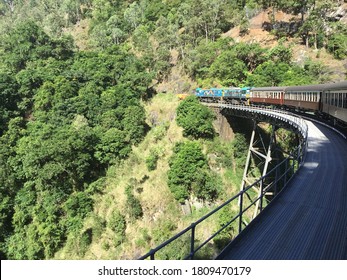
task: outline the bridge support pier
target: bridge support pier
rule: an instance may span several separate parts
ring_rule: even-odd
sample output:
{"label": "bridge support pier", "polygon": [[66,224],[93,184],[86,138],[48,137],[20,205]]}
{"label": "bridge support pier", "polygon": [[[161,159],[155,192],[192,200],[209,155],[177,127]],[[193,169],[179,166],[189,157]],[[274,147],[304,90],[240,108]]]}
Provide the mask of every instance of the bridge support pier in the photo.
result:
{"label": "bridge support pier", "polygon": [[[272,125],[272,129],[268,145],[266,145],[257,121],[253,119],[253,128],[250,141],[247,157],[240,189],[242,191],[246,189],[248,185],[249,186],[255,183],[260,178],[253,173],[257,172],[256,168],[258,167],[261,173],[260,176],[263,177],[267,174],[270,162],[274,159],[273,155],[276,151],[277,144],[276,137],[276,130],[279,128],[275,125]],[[255,206],[253,215],[252,219],[257,216],[259,211],[262,211],[263,205],[263,198],[267,190],[269,190],[271,186],[265,184],[268,184],[264,178],[258,182],[260,183],[253,187],[257,194],[257,195],[254,199],[248,195],[248,198],[252,201]],[[276,189],[272,191],[276,193]],[[239,200],[239,205],[241,203]]]}

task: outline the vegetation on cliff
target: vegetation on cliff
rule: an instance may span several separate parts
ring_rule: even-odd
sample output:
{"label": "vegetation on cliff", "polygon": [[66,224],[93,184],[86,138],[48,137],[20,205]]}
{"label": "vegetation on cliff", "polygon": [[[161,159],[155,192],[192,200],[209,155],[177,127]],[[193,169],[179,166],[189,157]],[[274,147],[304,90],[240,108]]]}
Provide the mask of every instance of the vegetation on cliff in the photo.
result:
{"label": "vegetation on cliff", "polygon": [[[318,0],[314,1],[194,0],[139,0],[61,0],[2,0],[0,4],[0,163],[0,258],[21,259],[83,258],[135,258],[188,224],[234,192],[241,175],[246,139],[238,133],[231,144],[221,141],[212,125],[213,114],[192,98],[180,103],[172,93],[189,91],[195,86],[260,86],[320,83],[336,79],[335,70],[319,58],[324,55],[337,64],[347,57],[346,1]],[[272,46],[265,46],[259,42],[242,42],[252,29],[251,18],[265,11],[269,14],[262,25],[276,41]],[[315,55],[297,61],[297,48],[304,47]],[[293,21],[282,21],[277,18],[279,10],[292,15]],[[230,209],[211,225],[224,224],[224,216],[234,209]],[[239,27],[238,38],[228,36],[227,32]],[[156,93],[157,88],[165,89],[167,94]],[[336,77],[345,78],[345,70]]]}

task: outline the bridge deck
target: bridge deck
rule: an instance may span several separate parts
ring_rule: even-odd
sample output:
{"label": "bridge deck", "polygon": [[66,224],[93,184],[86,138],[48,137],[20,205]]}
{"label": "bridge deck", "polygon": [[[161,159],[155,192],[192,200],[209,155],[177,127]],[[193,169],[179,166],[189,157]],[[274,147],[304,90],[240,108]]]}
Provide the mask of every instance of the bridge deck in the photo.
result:
{"label": "bridge deck", "polygon": [[347,259],[347,141],[328,128],[320,125],[307,122],[309,130],[308,139],[308,148],[305,163],[293,179],[291,183],[265,211],[261,214],[259,218],[253,221],[245,231],[227,247],[217,259],[343,259]]}

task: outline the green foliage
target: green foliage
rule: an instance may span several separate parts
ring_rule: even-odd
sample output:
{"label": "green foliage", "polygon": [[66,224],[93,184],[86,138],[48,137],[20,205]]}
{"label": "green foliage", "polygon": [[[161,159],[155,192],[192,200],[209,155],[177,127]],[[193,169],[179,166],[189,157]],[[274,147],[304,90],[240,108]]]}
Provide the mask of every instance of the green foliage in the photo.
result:
{"label": "green foliage", "polygon": [[229,225],[228,224],[237,214],[231,209],[230,204],[229,204],[219,211],[218,218],[218,230],[225,226],[225,229],[218,234],[213,240],[217,247],[220,250],[226,247],[227,243],[228,245],[232,239],[236,236],[237,232],[237,219],[235,223],[235,221]]}
{"label": "green foliage", "polygon": [[102,235],[105,231],[106,227],[106,222],[104,218],[96,214],[92,213],[90,216],[92,221],[92,225],[93,239],[98,240]]}
{"label": "green foliage", "polygon": [[245,14],[242,18],[241,22],[240,23],[240,33],[239,31],[240,36],[246,36],[244,35],[249,34],[250,23],[248,18],[247,18]]}
{"label": "green foliage", "polygon": [[214,78],[218,80],[222,86],[235,86],[240,84],[244,81],[245,77],[245,72],[247,68],[245,63],[241,60],[237,58],[234,51],[226,51],[216,58],[216,59],[212,64],[209,71],[209,76]]}
{"label": "green foliage", "polygon": [[174,149],[174,153],[169,162],[170,168],[168,175],[168,185],[176,200],[182,203],[192,195],[201,199],[210,201],[216,199],[220,191],[220,187],[221,183],[216,175],[212,174],[208,167],[207,160],[201,150],[200,143],[188,141],[189,142],[178,143]]}
{"label": "green foliage", "polygon": [[192,192],[197,198],[209,201],[213,201],[214,200],[218,197],[221,192],[222,188],[222,182],[220,177],[216,174],[215,174],[208,170],[199,170],[198,174],[196,174],[195,182],[193,182],[191,187],[192,191]]}
{"label": "green foliage", "polygon": [[77,192],[69,196],[69,197],[63,205],[63,207],[65,214],[65,218],[63,222],[64,225],[69,232],[78,232],[82,228],[84,219],[93,209],[93,200],[89,197],[87,193],[83,192]]}
{"label": "green foliage", "polygon": [[221,140],[221,139],[216,137],[213,141],[209,142],[207,142],[207,152],[215,157],[214,163],[209,162],[209,166],[214,165],[215,169],[221,166],[224,168],[233,168],[234,164],[234,151],[233,147],[228,140],[227,142]]}
{"label": "green foliage", "polygon": [[243,168],[245,163],[248,149],[249,144],[246,139],[244,135],[239,133],[236,133],[234,138],[231,144],[232,147],[234,164],[235,164],[239,167]]}
{"label": "green foliage", "polygon": [[116,128],[111,128],[104,133],[101,137],[100,142],[96,147],[95,157],[102,163],[113,163],[119,159],[123,159],[129,155],[131,148],[126,140],[126,134],[122,131]]}
{"label": "green foliage", "polygon": [[304,69],[309,77],[315,77],[318,83],[324,83],[328,81],[329,79],[329,71],[328,67],[321,62],[319,60],[318,62],[310,60],[308,60],[305,62]]}
{"label": "green foliage", "polygon": [[130,220],[135,220],[140,218],[143,216],[143,212],[141,204],[138,198],[135,197],[133,193],[133,188],[132,186],[128,186],[125,191],[126,197],[127,197],[126,202],[127,213],[128,215]]}
{"label": "green foliage", "polygon": [[35,185],[33,184],[26,184],[24,188],[18,192],[16,197],[15,212],[13,217],[14,233],[8,240],[8,251],[7,253],[10,258],[21,259],[38,259],[51,258],[64,241],[64,230],[59,221],[62,210],[61,205],[65,198],[65,194],[60,191],[45,191],[36,195],[34,191]]}
{"label": "green foliage", "polygon": [[176,229],[177,231],[177,227],[176,223],[175,223],[169,219],[163,219],[158,221],[158,227],[154,228],[152,234],[153,241],[157,243],[161,243],[170,238],[173,236],[173,231],[174,233]]}
{"label": "green foliage", "polygon": [[[131,145],[139,143],[146,132],[145,113],[139,98],[145,97],[148,86],[152,79],[152,74],[146,71],[145,66],[125,46],[108,48],[102,52],[75,52],[71,38],[64,37],[56,38],[51,37],[30,20],[13,25],[8,34],[1,34],[0,93],[0,131],[1,142],[0,161],[3,167],[0,172],[1,193],[0,214],[0,247],[4,249],[4,258],[27,259],[39,259],[52,258],[55,252],[60,249],[70,234],[78,236],[88,215],[93,209],[93,201],[91,195],[104,186],[96,181],[104,175],[107,166],[127,157],[131,150]],[[89,245],[89,234],[84,233],[76,239],[74,247],[83,256]],[[90,234],[100,236],[98,229],[93,227]],[[140,217],[138,209],[133,216]],[[76,8],[76,13],[82,12]],[[25,245],[23,240],[29,240]]]}
{"label": "green foliage", "polygon": [[180,202],[184,202],[184,200],[188,198],[191,190],[191,187],[196,178],[198,171],[204,167],[206,168],[207,164],[206,158],[203,154],[199,145],[197,142],[186,142],[177,144],[174,150],[174,154],[170,160],[169,165],[170,165],[170,169],[168,173],[168,183],[169,187],[175,198]]}
{"label": "green foliage", "polygon": [[283,63],[290,64],[292,60],[292,49],[289,47],[283,45],[281,41],[279,44],[279,45],[269,50],[268,54],[267,54],[269,59],[274,62],[278,63],[282,62]]}
{"label": "green foliage", "polygon": [[124,216],[118,211],[113,211],[115,212],[112,212],[111,216],[108,222],[108,227],[113,230],[115,234],[114,241],[114,245],[117,246],[121,244],[125,239],[126,235],[125,236],[126,226],[126,221]]}
{"label": "green foliage", "polygon": [[185,59],[187,60],[186,67],[190,75],[195,78],[203,78],[207,76],[209,71],[210,66],[215,60],[222,50],[223,51],[227,49],[231,39],[227,38],[223,38],[218,40],[214,42],[207,42],[203,39],[198,46],[189,53],[189,57]]}
{"label": "green foliage", "polygon": [[125,110],[122,122],[123,126],[123,130],[125,131],[126,135],[126,139],[132,144],[137,144],[142,140],[144,135],[145,135],[146,124],[145,119],[145,111],[143,107],[136,104],[137,105],[128,106]]}
{"label": "green foliage", "polygon": [[165,122],[156,126],[151,129],[153,136],[155,142],[157,142],[161,140],[166,134],[168,129],[169,129],[170,124],[169,122]]}
{"label": "green foliage", "polygon": [[297,135],[293,132],[281,128],[276,131],[276,136],[277,142],[279,146],[282,150],[288,152],[286,153],[290,154],[296,150],[298,146],[298,140]]}
{"label": "green foliage", "polygon": [[11,118],[15,117],[18,113],[17,102],[19,101],[18,86],[16,81],[13,76],[8,73],[4,72],[0,72],[0,101],[1,99],[0,106],[0,137],[3,131],[7,129],[7,124]]}
{"label": "green foliage", "polygon": [[148,171],[151,171],[155,170],[157,166],[157,162],[159,158],[159,156],[156,151],[157,150],[151,150],[150,155],[145,159],[147,160],[145,160]]}
{"label": "green foliage", "polygon": [[18,71],[25,68],[27,63],[30,61],[34,61],[38,59],[46,59],[50,57],[54,57],[58,59],[66,59],[72,55],[72,40],[62,39],[64,40],[53,40],[36,24],[30,20],[19,24],[14,29],[9,32],[8,36],[3,36],[0,45],[3,50],[4,55],[2,57],[4,63],[14,71]]}
{"label": "green foliage", "polygon": [[182,126],[184,130],[184,136],[189,136],[193,138],[212,138],[215,132],[213,127],[212,122],[214,118],[212,111],[206,107],[200,104],[195,96],[189,96],[181,102],[177,109],[177,121],[178,125]]}
{"label": "green foliage", "polygon": [[328,42],[327,49],[330,53],[332,53],[335,58],[338,59],[343,59],[347,57],[347,31],[346,34],[334,34],[330,37]]}
{"label": "green foliage", "polygon": [[77,254],[81,257],[83,257],[87,251],[89,247],[92,242],[93,236],[93,230],[90,228],[89,228],[82,232],[78,238],[78,243]]}

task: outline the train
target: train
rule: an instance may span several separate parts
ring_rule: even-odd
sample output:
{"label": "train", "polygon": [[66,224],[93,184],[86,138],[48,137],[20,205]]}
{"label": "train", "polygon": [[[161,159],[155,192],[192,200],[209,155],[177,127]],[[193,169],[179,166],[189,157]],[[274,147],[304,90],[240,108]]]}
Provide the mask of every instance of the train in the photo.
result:
{"label": "train", "polygon": [[218,98],[226,102],[238,104],[242,103],[246,103],[248,99],[249,101],[251,87],[232,87],[228,88],[213,88],[207,89],[197,88],[196,91],[195,95],[201,99],[208,102],[210,101],[212,102],[216,100],[216,98]]}
{"label": "train", "polygon": [[325,118],[327,118],[346,127],[347,125],[347,81],[333,83],[298,86],[257,87],[245,87],[215,88],[205,89],[197,88],[194,93],[201,101],[208,102],[214,102],[219,101],[232,104],[259,105],[269,105],[289,110],[293,109],[297,111],[310,112]]}

